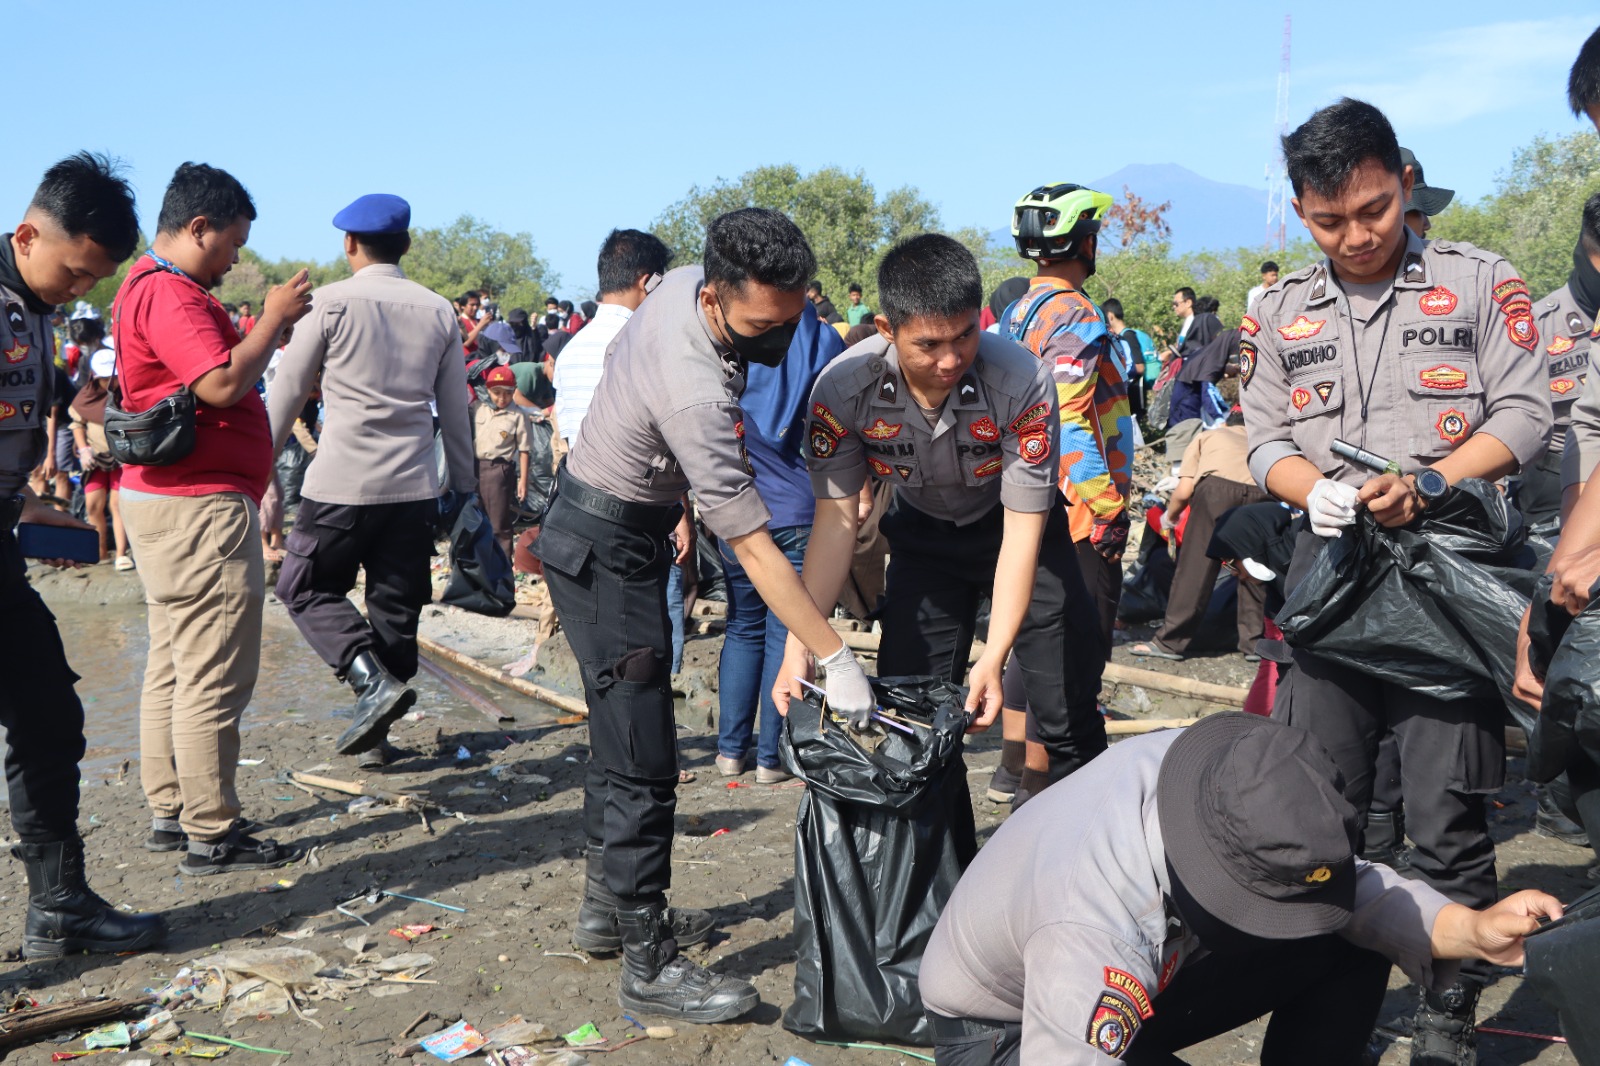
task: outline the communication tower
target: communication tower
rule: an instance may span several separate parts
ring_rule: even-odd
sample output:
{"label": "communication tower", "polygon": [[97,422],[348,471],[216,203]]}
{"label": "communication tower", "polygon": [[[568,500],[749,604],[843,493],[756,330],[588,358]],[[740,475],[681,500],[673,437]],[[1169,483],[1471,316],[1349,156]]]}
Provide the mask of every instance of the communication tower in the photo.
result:
{"label": "communication tower", "polygon": [[1268,191],[1266,229],[1266,243],[1269,248],[1275,245],[1280,252],[1286,248],[1286,228],[1290,197],[1289,184],[1281,148],[1281,138],[1289,132],[1289,97],[1292,15],[1285,15],[1284,22],[1280,67],[1277,83],[1275,123],[1275,159],[1267,168]]}

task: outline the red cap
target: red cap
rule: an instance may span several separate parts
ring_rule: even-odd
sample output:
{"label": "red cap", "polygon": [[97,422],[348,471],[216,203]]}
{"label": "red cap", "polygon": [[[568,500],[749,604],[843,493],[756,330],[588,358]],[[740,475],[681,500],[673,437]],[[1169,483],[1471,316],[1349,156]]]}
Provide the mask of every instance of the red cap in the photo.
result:
{"label": "red cap", "polygon": [[515,375],[508,366],[501,365],[491,369],[486,376],[486,382],[489,388],[501,387],[516,388],[516,383]]}

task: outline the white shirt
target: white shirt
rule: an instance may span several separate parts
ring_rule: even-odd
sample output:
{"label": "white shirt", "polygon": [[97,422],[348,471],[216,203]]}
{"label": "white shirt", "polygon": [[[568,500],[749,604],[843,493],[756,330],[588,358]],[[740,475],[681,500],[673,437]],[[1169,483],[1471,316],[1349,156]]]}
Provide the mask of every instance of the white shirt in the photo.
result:
{"label": "white shirt", "polygon": [[1266,286],[1258,284],[1250,289],[1247,295],[1247,313],[1253,312],[1256,303],[1259,298],[1266,290]]}
{"label": "white shirt", "polygon": [[557,357],[552,381],[555,389],[555,417],[562,437],[569,445],[577,439],[580,426],[587,413],[604,366],[606,353],[612,342],[634,312],[621,304],[601,303],[594,317],[572,337]]}

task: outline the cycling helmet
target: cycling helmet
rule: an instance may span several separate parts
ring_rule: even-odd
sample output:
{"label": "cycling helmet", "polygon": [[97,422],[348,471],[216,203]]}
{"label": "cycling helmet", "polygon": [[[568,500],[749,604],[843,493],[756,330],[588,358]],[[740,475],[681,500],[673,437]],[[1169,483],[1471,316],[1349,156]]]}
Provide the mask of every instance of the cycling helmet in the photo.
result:
{"label": "cycling helmet", "polygon": [[1112,196],[1070,183],[1057,183],[1036,188],[1018,201],[1014,208],[1011,230],[1021,257],[1034,260],[1074,259],[1083,239],[1100,231],[1103,215],[1113,202]]}

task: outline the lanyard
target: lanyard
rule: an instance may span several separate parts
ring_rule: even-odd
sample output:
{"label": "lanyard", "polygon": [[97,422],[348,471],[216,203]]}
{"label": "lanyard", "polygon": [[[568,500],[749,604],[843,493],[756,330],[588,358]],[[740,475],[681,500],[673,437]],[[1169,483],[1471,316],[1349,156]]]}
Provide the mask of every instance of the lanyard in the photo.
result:
{"label": "lanyard", "polygon": [[176,274],[189,280],[193,280],[187,273],[170,261],[158,255],[152,250],[147,250],[146,253],[159,268]]}

